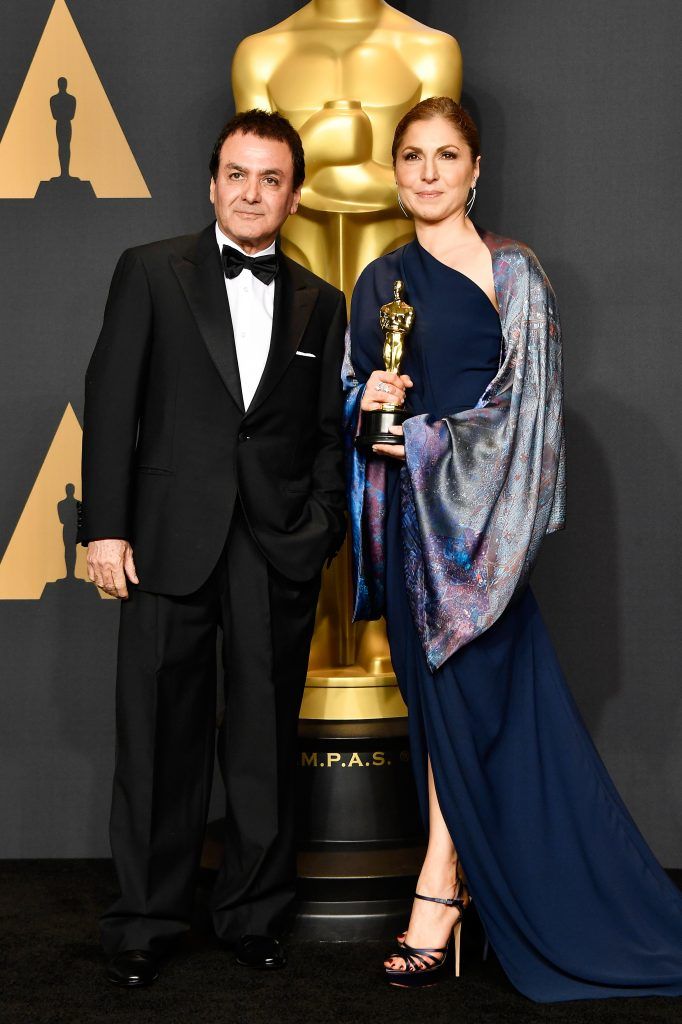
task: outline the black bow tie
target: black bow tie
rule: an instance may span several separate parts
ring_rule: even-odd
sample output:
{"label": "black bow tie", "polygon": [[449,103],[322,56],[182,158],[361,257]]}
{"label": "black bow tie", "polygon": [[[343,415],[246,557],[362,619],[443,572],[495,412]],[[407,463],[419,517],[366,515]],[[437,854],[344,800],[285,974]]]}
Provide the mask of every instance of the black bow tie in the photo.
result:
{"label": "black bow tie", "polygon": [[277,276],[278,268],[278,259],[277,252],[263,256],[251,257],[231,246],[222,245],[222,259],[225,276],[229,279],[236,278],[245,267],[259,280],[266,285],[270,284]]}

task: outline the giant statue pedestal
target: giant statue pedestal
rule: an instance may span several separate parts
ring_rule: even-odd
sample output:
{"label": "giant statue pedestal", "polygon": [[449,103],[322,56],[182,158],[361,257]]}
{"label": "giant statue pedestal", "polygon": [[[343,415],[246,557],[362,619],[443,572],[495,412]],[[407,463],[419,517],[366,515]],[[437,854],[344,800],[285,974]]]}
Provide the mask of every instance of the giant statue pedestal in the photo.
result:
{"label": "giant statue pedestal", "polygon": [[337,940],[387,937],[404,927],[423,855],[423,835],[412,774],[404,718],[369,721],[324,721],[300,719],[299,730],[300,761],[298,786],[299,884],[300,909],[295,933],[303,938]]}
{"label": "giant statue pedestal", "polygon": [[[300,908],[296,931],[300,937],[339,940],[388,937],[405,925],[424,851],[424,838],[410,760],[406,713],[387,650],[382,622],[358,624],[355,628],[352,663],[334,668],[320,667],[333,655],[335,639],[342,650],[345,637],[329,626],[328,605],[322,600],[318,608],[317,643],[313,648],[299,719],[298,822]],[[340,571],[332,578],[338,593],[350,589],[349,552],[346,544],[338,558]]]}

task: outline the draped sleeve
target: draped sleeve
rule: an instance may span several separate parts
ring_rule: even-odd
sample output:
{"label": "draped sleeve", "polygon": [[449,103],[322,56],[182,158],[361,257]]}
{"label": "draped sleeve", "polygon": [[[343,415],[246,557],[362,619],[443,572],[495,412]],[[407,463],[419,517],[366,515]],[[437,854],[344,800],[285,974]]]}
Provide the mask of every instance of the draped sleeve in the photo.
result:
{"label": "draped sleeve", "polygon": [[500,369],[474,408],[436,419],[427,415],[413,416],[404,422],[407,473],[402,474],[401,517],[407,591],[412,614],[432,672],[456,651],[492,625],[527,580],[544,534],[563,528],[565,504],[562,363],[559,320],[554,292],[535,255],[526,246],[485,233],[481,235],[491,252],[502,327],[504,353]]}
{"label": "draped sleeve", "polygon": [[383,459],[366,457],[356,449],[354,444],[361,422],[361,402],[367,380],[373,371],[383,366],[383,339],[379,324],[379,309],[390,297],[399,266],[397,253],[391,253],[370,264],[360,275],[352,296],[350,324],[346,336],[346,348],[342,374],[345,395],[344,424],[348,502],[354,590],[353,620],[377,619],[385,612],[386,463]]}

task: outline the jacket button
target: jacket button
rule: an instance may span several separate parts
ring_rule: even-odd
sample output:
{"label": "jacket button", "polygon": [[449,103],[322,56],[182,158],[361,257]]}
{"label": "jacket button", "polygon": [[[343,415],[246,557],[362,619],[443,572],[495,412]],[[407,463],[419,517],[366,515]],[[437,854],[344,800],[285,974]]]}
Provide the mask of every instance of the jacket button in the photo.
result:
{"label": "jacket button", "polygon": [[250,436],[249,434],[241,430],[238,434],[238,441],[240,442],[244,442],[248,440]]}

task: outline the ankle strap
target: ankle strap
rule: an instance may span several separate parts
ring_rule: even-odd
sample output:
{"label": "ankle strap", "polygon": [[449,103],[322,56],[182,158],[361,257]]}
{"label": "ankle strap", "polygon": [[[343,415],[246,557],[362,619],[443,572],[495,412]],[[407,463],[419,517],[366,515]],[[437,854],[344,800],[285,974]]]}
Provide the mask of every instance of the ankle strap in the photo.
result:
{"label": "ankle strap", "polygon": [[462,899],[456,898],[441,898],[426,896],[415,892],[415,898],[444,905],[450,907],[458,907],[463,903]]}

